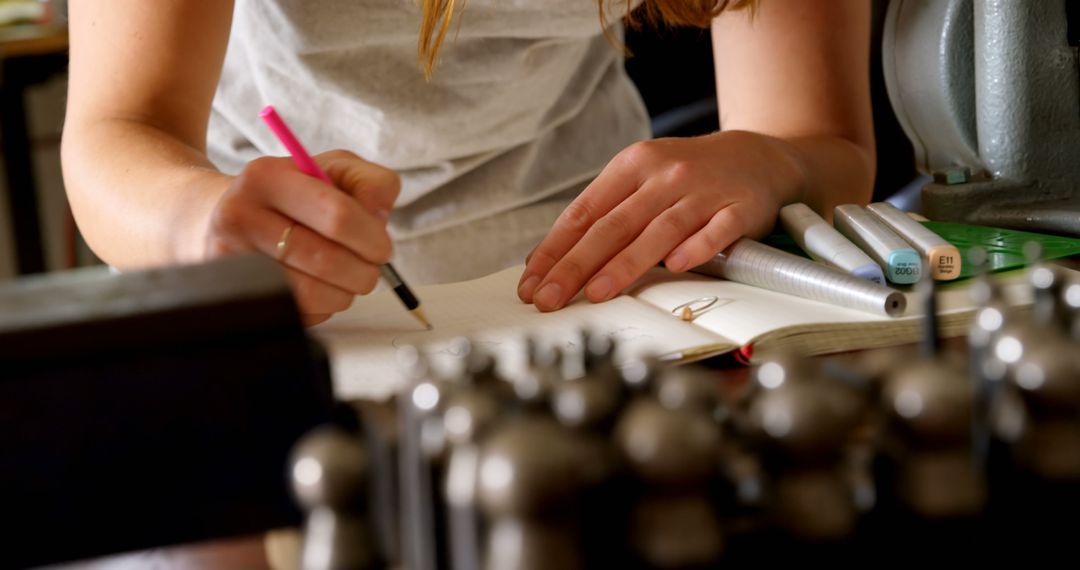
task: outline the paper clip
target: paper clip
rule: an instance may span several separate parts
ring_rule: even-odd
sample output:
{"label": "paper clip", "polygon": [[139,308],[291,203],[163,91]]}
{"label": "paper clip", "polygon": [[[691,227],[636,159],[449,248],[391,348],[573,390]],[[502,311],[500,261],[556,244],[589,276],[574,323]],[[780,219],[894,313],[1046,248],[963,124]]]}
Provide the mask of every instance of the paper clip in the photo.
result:
{"label": "paper clip", "polygon": [[679,305],[671,311],[673,315],[677,316],[684,321],[690,321],[699,316],[718,302],[718,297],[714,296],[705,296]]}

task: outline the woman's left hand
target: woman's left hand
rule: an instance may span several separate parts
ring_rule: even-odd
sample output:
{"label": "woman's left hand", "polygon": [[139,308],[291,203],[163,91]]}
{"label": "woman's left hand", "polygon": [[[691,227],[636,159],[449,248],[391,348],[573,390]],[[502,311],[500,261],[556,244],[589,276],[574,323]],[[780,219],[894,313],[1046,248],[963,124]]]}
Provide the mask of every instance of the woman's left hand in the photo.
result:
{"label": "woman's left hand", "polygon": [[610,300],[662,259],[669,270],[679,272],[702,264],[743,235],[761,237],[772,229],[780,206],[799,200],[803,176],[796,151],[783,140],[750,132],[728,131],[692,138],[657,139],[636,143],[618,154],[558,218],[547,236],[531,253],[518,287],[518,297],[545,312],[563,308],[582,288],[590,302]]}

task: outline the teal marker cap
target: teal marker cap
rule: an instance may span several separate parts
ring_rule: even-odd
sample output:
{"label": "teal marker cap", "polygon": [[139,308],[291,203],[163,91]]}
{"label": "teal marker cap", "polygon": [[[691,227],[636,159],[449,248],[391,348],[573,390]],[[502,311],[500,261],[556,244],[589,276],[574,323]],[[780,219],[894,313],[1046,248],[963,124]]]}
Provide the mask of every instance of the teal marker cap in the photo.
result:
{"label": "teal marker cap", "polygon": [[910,284],[920,281],[922,261],[920,256],[914,249],[898,249],[891,252],[887,260],[886,274],[889,281],[898,284]]}

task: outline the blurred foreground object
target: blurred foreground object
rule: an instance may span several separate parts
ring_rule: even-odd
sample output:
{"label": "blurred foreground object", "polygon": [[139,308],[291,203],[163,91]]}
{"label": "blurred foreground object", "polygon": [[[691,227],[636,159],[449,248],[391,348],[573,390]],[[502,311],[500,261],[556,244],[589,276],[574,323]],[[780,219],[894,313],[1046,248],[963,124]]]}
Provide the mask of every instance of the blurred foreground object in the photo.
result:
{"label": "blurred foreground object", "polygon": [[288,286],[276,263],[263,257],[235,257],[201,265],[113,275],[104,267],[23,279],[0,286],[0,502],[5,506],[0,532],[4,542],[3,565],[23,566],[257,531],[294,524],[301,519],[290,498],[284,477],[289,449],[304,432],[328,418],[332,400],[325,364],[305,335]]}

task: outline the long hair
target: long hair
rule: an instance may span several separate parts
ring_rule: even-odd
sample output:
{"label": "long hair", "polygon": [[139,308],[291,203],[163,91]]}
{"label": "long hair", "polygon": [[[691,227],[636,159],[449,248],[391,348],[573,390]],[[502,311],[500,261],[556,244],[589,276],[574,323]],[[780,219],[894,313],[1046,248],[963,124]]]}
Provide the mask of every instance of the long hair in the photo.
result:
{"label": "long hair", "polygon": [[[727,9],[755,8],[759,0],[645,0],[644,5],[629,16],[627,21],[631,25],[637,25],[643,20],[649,23],[661,23],[673,26],[708,27],[712,19]],[[422,14],[418,45],[418,57],[420,64],[428,78],[432,76],[437,58],[448,32],[458,4],[464,4],[464,0],[422,0]],[[605,8],[605,0],[597,0],[601,24],[604,20]],[[631,0],[626,0],[627,6],[631,5]]]}

